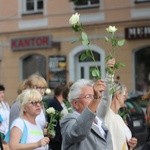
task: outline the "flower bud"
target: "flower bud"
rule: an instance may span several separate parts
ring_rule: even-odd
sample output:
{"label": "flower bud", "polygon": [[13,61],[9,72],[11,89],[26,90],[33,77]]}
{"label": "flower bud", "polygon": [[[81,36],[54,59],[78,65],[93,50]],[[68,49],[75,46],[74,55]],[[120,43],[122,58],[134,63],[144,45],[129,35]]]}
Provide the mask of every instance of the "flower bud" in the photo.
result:
{"label": "flower bud", "polygon": [[49,108],[45,111],[49,114],[52,114],[50,113],[55,114],[55,109],[52,107]]}
{"label": "flower bud", "polygon": [[110,33],[115,33],[117,30],[118,29],[114,26],[108,26],[110,27],[106,28],[106,31]]}
{"label": "flower bud", "polygon": [[75,25],[79,23],[80,22],[79,19],[80,14],[76,13],[74,14],[73,14],[69,20],[69,23],[74,26]]}
{"label": "flower bud", "polygon": [[51,92],[51,89],[47,88],[45,92],[48,96]]}

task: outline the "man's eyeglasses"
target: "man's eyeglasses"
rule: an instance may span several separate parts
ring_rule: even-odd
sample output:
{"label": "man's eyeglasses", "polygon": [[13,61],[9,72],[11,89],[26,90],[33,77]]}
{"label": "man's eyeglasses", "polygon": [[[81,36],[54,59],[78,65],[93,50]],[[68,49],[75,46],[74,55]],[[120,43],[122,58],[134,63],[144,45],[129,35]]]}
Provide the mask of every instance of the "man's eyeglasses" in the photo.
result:
{"label": "man's eyeglasses", "polygon": [[43,105],[43,102],[41,101],[31,101],[30,104],[34,105],[32,106],[37,106],[39,103],[39,105]]}
{"label": "man's eyeglasses", "polygon": [[88,95],[82,96],[76,99],[86,99],[93,100],[94,99],[94,95],[90,94],[86,94]]}

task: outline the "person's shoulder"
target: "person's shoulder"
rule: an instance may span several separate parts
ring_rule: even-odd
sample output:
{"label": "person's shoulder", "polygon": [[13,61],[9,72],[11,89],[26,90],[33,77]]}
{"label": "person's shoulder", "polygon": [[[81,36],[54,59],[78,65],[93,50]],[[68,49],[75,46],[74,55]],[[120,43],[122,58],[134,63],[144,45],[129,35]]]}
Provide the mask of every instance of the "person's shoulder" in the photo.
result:
{"label": "person's shoulder", "polygon": [[75,119],[75,121],[78,116],[79,116],[78,113],[77,114],[74,110],[73,112],[67,114],[63,117],[61,118],[61,122],[63,122],[69,120]]}
{"label": "person's shoulder", "polygon": [[62,107],[60,102],[55,98],[54,98],[50,100],[49,103],[49,107],[52,107],[57,110],[60,111],[64,108]]}
{"label": "person's shoulder", "polygon": [[3,106],[4,104],[8,111],[9,109],[10,111],[10,107],[8,103],[8,102],[4,101],[2,102],[3,104]]}
{"label": "person's shoulder", "polygon": [[16,124],[21,122],[22,123],[23,123],[23,119],[22,119],[19,117],[17,118],[13,121],[13,124]]}
{"label": "person's shoulder", "polygon": [[6,106],[9,106],[8,102],[5,101],[7,100],[5,100],[1,101],[2,104]]}
{"label": "person's shoulder", "polygon": [[20,110],[20,102],[19,101],[15,101],[10,107],[10,111],[12,112],[16,111],[15,112]]}
{"label": "person's shoulder", "polygon": [[23,119],[19,117],[20,118],[16,118],[12,123],[11,128],[15,127],[13,126],[20,128],[22,130],[24,126],[24,124]]}
{"label": "person's shoulder", "polygon": [[55,97],[49,99],[49,104],[55,103],[56,102]]}
{"label": "person's shoulder", "polygon": [[57,103],[57,100],[56,102],[55,97],[53,97],[48,100],[48,105],[51,106]]}
{"label": "person's shoulder", "polygon": [[118,114],[116,114],[116,117],[119,121],[124,123],[124,121],[122,117]]}
{"label": "person's shoulder", "polygon": [[13,107],[20,106],[20,102],[17,100],[16,100],[12,103],[11,108]]}

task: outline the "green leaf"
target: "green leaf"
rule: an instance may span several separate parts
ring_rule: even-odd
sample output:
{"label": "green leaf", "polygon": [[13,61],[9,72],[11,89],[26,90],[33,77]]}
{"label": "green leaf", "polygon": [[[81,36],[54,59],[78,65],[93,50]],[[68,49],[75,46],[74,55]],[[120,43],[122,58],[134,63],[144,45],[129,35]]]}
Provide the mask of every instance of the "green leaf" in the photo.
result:
{"label": "green leaf", "polygon": [[84,32],[82,32],[81,35],[83,40],[88,40],[88,37],[86,33]]}
{"label": "green leaf", "polygon": [[87,57],[91,57],[91,55],[90,50],[86,50],[86,52],[85,52]]}
{"label": "green leaf", "polygon": [[115,39],[111,39],[111,42],[113,47],[117,46],[117,40]]}
{"label": "green leaf", "polygon": [[108,74],[113,75],[114,73],[114,69],[113,68],[107,67],[106,70],[107,73],[108,71]]}
{"label": "green leaf", "polygon": [[84,61],[87,57],[86,52],[85,52],[81,54],[80,59],[82,61]]}
{"label": "green leaf", "polygon": [[74,40],[70,43],[74,43],[79,41],[79,39],[75,39],[77,40]]}
{"label": "green leaf", "polygon": [[125,40],[123,38],[122,40],[118,40],[118,42],[117,43],[119,47],[120,45],[120,47],[124,45],[125,44]]}
{"label": "green leaf", "polygon": [[83,61],[88,58],[91,58],[91,55],[90,50],[87,50],[83,52],[80,57],[80,60]]}
{"label": "green leaf", "polygon": [[94,77],[100,77],[100,71],[98,69],[94,68],[91,69],[92,75]]}
{"label": "green leaf", "polygon": [[121,62],[117,62],[114,66],[115,69],[119,69],[121,67],[125,67],[125,64]]}
{"label": "green leaf", "polygon": [[86,46],[90,43],[87,41],[86,41],[82,40],[82,44],[85,46]]}
{"label": "green leaf", "polygon": [[105,40],[108,42],[110,42],[110,39],[109,38],[105,36]]}
{"label": "green leaf", "polygon": [[82,44],[85,45],[89,45],[89,42],[87,34],[84,32],[81,33]]}
{"label": "green leaf", "polygon": [[82,31],[82,28],[80,24],[76,24],[72,26],[72,28],[75,32],[79,32]]}

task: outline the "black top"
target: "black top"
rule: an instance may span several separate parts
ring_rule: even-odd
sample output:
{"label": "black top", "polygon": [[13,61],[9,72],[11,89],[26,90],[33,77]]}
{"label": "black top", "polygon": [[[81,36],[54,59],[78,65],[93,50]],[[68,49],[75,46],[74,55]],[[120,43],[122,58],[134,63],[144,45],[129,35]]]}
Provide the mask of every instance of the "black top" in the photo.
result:
{"label": "black top", "polygon": [[[60,126],[59,123],[59,119],[55,128],[56,134],[56,135],[52,140],[51,138],[50,145],[51,149],[54,150],[61,150],[62,139]],[[52,107],[56,110],[60,112],[64,109],[63,108],[60,103],[55,96],[54,98],[50,99],[48,105],[48,107]],[[47,118],[49,123],[50,118],[48,117]]]}

